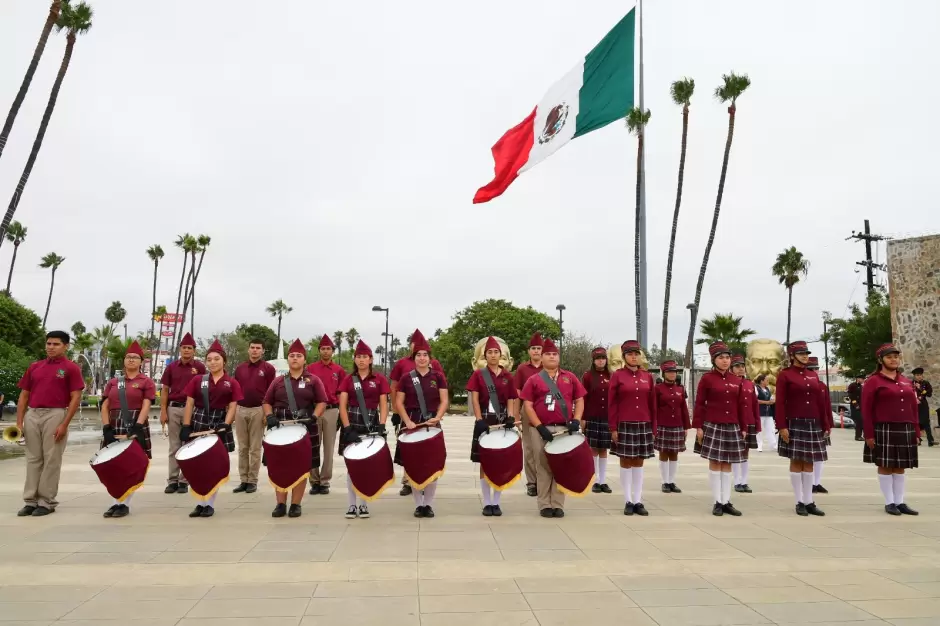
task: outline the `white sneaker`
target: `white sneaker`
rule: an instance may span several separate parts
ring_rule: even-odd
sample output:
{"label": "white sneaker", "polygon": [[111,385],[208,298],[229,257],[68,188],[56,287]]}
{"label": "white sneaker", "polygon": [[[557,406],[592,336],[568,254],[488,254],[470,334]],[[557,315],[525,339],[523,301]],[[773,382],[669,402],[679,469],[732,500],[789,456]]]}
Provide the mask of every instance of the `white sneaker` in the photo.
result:
{"label": "white sneaker", "polygon": [[368,508],[365,503],[360,505],[358,509],[358,516],[362,519],[366,519],[370,518],[370,513]]}
{"label": "white sneaker", "polygon": [[349,507],[349,508],[345,514],[345,518],[348,519],[355,519],[357,516],[357,507],[354,505]]}

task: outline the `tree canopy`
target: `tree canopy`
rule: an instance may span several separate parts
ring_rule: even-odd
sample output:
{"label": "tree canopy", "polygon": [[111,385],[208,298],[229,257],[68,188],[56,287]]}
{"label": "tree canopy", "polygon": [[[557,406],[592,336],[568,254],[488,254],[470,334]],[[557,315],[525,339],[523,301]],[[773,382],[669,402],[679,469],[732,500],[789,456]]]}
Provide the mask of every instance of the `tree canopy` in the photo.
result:
{"label": "tree canopy", "polygon": [[45,333],[40,318],[36,313],[20,304],[10,296],[0,293],[0,340],[20,349],[32,358],[42,358],[45,341]]}
{"label": "tree canopy", "polygon": [[[277,356],[277,347],[278,338],[276,333],[267,326],[260,324],[250,324],[242,323],[236,327],[234,333],[243,338],[246,342],[257,339],[262,341],[265,349],[263,358],[266,360],[274,360]],[[244,347],[247,349],[247,342]]]}
{"label": "tree canopy", "polygon": [[746,343],[748,338],[757,332],[747,328],[741,328],[743,317],[735,316],[731,313],[723,314],[717,313],[710,319],[700,321],[700,332],[702,336],[694,343],[707,345],[717,341],[721,341],[727,344],[730,350],[735,353],[744,354],[746,350]]}
{"label": "tree canopy", "polygon": [[876,289],[868,294],[865,309],[856,304],[851,307],[849,317],[829,319],[827,336],[833,347],[833,354],[842,367],[845,375],[849,377],[866,374],[872,371],[876,366],[875,351],[881,344],[892,341],[891,317],[889,299],[881,290]]}
{"label": "tree canopy", "polygon": [[5,396],[4,402],[17,400],[18,395],[17,384],[32,360],[26,352],[18,347],[0,339],[0,394]]}

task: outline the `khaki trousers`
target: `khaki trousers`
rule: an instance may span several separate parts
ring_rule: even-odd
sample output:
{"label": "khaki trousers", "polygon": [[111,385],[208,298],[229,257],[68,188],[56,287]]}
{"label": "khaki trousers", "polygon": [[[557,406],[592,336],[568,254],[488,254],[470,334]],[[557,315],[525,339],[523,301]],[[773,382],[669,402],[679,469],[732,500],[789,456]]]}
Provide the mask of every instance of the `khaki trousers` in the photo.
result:
{"label": "khaki trousers", "polygon": [[523,415],[521,419],[522,423],[522,441],[524,457],[524,469],[527,486],[537,485],[537,458],[539,454],[541,438],[536,430],[530,424],[527,416]]}
{"label": "khaki trousers", "polygon": [[181,472],[174,454],[178,451],[182,444],[180,437],[180,430],[182,426],[185,410],[183,407],[167,407],[168,422],[167,426],[169,442],[168,465],[168,484],[177,483],[181,483],[186,484],[186,480]]}
{"label": "khaki trousers", "polygon": [[63,454],[67,445],[68,434],[56,443],[54,435],[55,431],[65,418],[66,410],[57,408],[28,408],[24,421],[24,430],[27,465],[26,478],[23,493],[23,498],[26,505],[55,509],[58,503],[56,497],[59,485]]}
{"label": "khaki trousers", "polygon": [[334,408],[326,410],[318,420],[321,439],[321,467],[312,469],[310,476],[310,483],[328,487],[332,478],[333,458],[335,453],[337,432],[336,425],[339,414],[338,409]]}
{"label": "khaki trousers", "polygon": [[257,485],[261,462],[262,440],[266,423],[262,407],[247,407],[237,406],[234,428],[238,449],[240,482],[249,484]]}
{"label": "khaki trousers", "polygon": [[[532,441],[537,446],[537,503],[540,511],[546,508],[556,508],[563,509],[566,495],[558,490],[551,470],[548,464],[547,457],[544,451],[546,443],[535,428],[529,429],[539,441]],[[564,426],[550,425],[549,430],[556,435],[567,430]]]}

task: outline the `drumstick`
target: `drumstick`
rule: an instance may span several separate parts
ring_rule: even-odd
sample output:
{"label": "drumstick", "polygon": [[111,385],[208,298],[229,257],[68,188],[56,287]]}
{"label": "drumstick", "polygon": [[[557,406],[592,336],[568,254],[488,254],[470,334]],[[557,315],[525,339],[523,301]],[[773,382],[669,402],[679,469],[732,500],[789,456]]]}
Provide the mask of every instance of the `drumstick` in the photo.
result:
{"label": "drumstick", "polygon": [[311,418],[299,418],[301,419],[290,420],[286,420],[279,423],[279,425],[287,425],[302,424],[306,424],[311,422]]}
{"label": "drumstick", "polygon": [[225,432],[226,429],[219,428],[221,429],[216,429],[204,431],[199,432],[190,434],[190,438],[194,438],[209,435],[221,433]]}

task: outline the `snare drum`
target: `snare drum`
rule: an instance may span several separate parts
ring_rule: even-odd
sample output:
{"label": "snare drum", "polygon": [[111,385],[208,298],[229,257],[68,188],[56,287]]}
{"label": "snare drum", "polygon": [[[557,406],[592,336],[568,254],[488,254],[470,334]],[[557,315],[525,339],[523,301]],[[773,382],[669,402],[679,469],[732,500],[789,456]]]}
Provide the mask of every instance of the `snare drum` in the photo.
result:
{"label": "snare drum", "polygon": [[183,474],[189,482],[190,490],[196,499],[203,501],[207,500],[229,479],[230,465],[229,455],[224,443],[218,435],[211,434],[198,437],[186,443],[176,452],[175,457]]}
{"label": "snare drum", "polygon": [[492,488],[498,491],[502,491],[509,488],[520,478],[523,467],[523,451],[520,434],[516,430],[503,428],[480,435],[479,446],[480,463],[485,478]]}
{"label": "snare drum", "polygon": [[420,490],[444,474],[446,458],[446,451],[443,432],[439,427],[421,427],[408,431],[402,431],[398,438],[398,448],[406,475],[413,489]]}
{"label": "snare drum", "polygon": [[135,445],[133,438],[114,442],[100,449],[90,460],[90,465],[109,494],[119,502],[123,502],[144,484],[150,461],[141,445]]}
{"label": "snare drum", "polygon": [[580,433],[573,434],[555,434],[553,441],[545,445],[545,452],[548,464],[552,471],[558,489],[566,494],[578,497],[583,496],[589,491],[595,479],[593,458],[586,437]]}
{"label": "snare drum", "polygon": [[352,486],[357,495],[367,501],[371,501],[379,497],[384,490],[395,482],[394,470],[391,453],[385,439],[376,435],[363,436],[360,442],[348,445],[344,448],[343,455]]}
{"label": "snare drum", "polygon": [[274,488],[280,492],[287,492],[308,478],[312,465],[312,449],[308,430],[304,425],[294,424],[267,430],[263,438],[262,444],[266,461],[269,480]]}

